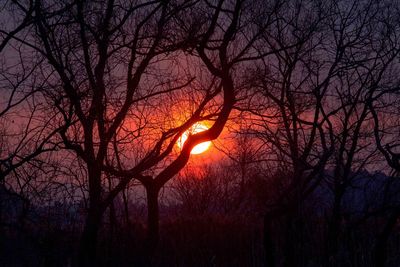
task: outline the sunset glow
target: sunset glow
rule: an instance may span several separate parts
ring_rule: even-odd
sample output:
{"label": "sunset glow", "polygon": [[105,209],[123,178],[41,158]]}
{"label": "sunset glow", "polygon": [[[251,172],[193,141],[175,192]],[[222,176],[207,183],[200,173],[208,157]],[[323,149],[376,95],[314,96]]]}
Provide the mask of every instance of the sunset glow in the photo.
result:
{"label": "sunset glow", "polygon": [[[208,127],[203,124],[197,123],[184,133],[182,135],[178,140],[178,142],[177,142],[179,147],[182,148],[189,135],[192,134],[192,135],[196,133],[202,132],[208,129]],[[211,143],[211,141],[206,141],[208,142],[204,142],[197,145],[191,150],[191,154],[200,154],[206,151],[210,147]]]}

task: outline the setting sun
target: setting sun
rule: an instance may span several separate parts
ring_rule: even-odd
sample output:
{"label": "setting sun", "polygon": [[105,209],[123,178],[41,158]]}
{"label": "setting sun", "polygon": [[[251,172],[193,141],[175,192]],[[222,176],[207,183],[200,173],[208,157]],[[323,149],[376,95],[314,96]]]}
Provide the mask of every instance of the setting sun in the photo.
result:
{"label": "setting sun", "polygon": [[[182,148],[185,142],[190,134],[195,134],[206,130],[209,128],[205,125],[200,123],[197,123],[192,126],[192,127],[182,134],[182,136],[178,139],[178,143],[177,141],[179,147]],[[191,150],[191,154],[200,154],[204,152],[210,147],[211,143],[211,141],[206,141],[208,142],[204,142],[197,145]]]}

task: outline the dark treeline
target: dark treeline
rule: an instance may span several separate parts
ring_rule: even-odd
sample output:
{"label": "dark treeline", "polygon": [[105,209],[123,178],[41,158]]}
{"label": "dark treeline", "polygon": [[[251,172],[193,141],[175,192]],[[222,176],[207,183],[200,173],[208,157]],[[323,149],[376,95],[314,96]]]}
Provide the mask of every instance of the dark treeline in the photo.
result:
{"label": "dark treeline", "polygon": [[[400,4],[396,1],[348,0],[292,1],[285,0],[153,1],[120,0],[94,1],[12,0],[0,4],[0,266],[340,266],[387,267],[400,265],[400,90]],[[200,155],[189,154],[195,146],[206,141],[213,141],[211,148]],[[205,132],[192,132],[198,124],[207,126]],[[179,137],[192,130],[183,145]]]}

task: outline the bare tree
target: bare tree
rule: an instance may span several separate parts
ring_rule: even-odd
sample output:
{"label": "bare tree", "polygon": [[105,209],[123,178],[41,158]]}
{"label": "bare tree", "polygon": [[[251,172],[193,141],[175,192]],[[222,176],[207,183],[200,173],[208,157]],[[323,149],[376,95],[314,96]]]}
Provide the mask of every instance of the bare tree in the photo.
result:
{"label": "bare tree", "polygon": [[[384,4],[377,4],[372,1],[355,2],[342,2],[298,3],[288,7],[293,13],[282,15],[286,18],[277,26],[276,33],[267,40],[268,44],[278,46],[274,55],[265,59],[255,72],[254,87],[258,89],[263,98],[252,98],[253,102],[246,108],[254,117],[253,131],[266,142],[266,146],[277,162],[275,168],[280,171],[284,170],[285,175],[278,177],[283,187],[275,202],[276,206],[266,218],[266,225],[273,214],[287,214],[288,222],[288,236],[286,252],[297,255],[286,255],[285,259],[287,266],[297,266],[307,264],[306,252],[292,246],[302,243],[302,228],[304,224],[301,214],[304,201],[318,186],[327,175],[326,170],[331,166],[332,156],[335,156],[334,180],[338,189],[334,191],[335,197],[328,244],[333,246],[327,250],[336,250],[342,196],[355,172],[365,167],[376,155],[374,147],[369,144],[371,126],[368,106],[369,100],[379,98],[382,94],[378,89],[390,74],[390,69],[398,53],[397,41],[392,27],[396,27],[391,15],[386,13],[388,6]],[[274,264],[271,258],[270,265]]]}
{"label": "bare tree", "polygon": [[[266,261],[271,266],[276,264],[275,246],[270,227],[275,218],[284,221],[284,266],[307,266],[311,252],[303,244],[307,239],[306,201],[323,182],[332,183],[334,199],[329,221],[325,264],[337,254],[341,225],[343,198],[357,173],[382,154],[394,170],[398,165],[397,136],[379,120],[387,107],[396,115],[398,84],[393,81],[399,49],[397,37],[398,19],[393,12],[393,5],[371,1],[250,1],[242,0],[196,1],[138,1],[134,0],[74,1],[33,0],[24,2],[12,1],[2,12],[16,21],[1,29],[0,52],[12,61],[2,64],[1,87],[9,92],[0,112],[5,147],[0,151],[0,180],[13,172],[16,183],[37,174],[25,166],[34,166],[36,170],[46,169],[40,164],[54,164],[53,179],[75,179],[86,209],[85,220],[76,263],[85,266],[96,264],[99,231],[107,211],[111,237],[117,227],[118,199],[122,196],[125,222],[130,225],[128,187],[140,184],[145,188],[147,206],[146,260],[150,260],[157,247],[159,239],[159,197],[161,189],[189,163],[191,150],[200,143],[218,138],[235,111],[246,121],[246,129],[234,138],[239,138],[237,147],[226,152],[233,164],[220,173],[209,170],[203,182],[183,184],[179,192],[204,197],[209,203],[226,201],[225,212],[247,205],[248,186],[256,179],[271,179],[276,188],[267,198],[264,226]],[[201,133],[191,134],[183,145],[177,146],[177,140],[196,123],[205,123],[209,128]],[[19,121],[24,128],[9,127],[16,110],[27,116]],[[394,215],[383,232],[380,244],[384,244],[398,216]],[[233,169],[238,171],[234,176],[223,172]],[[396,123],[391,121],[390,129],[397,129]],[[333,168],[333,175],[327,175],[327,168]],[[26,182],[40,188],[32,179]],[[250,164],[259,164],[250,172]],[[369,143],[373,136],[377,145]],[[249,144],[255,137],[257,145]],[[196,200],[193,206],[202,206]],[[57,149],[56,153],[44,153]]]}
{"label": "bare tree", "polygon": [[[369,98],[366,105],[371,115],[373,122],[373,133],[376,147],[383,157],[390,169],[390,174],[394,177],[398,177],[400,172],[400,155],[398,151],[399,145],[399,126],[398,122],[399,114],[399,81],[393,73],[398,72],[398,67],[396,63],[391,69],[389,76],[384,76],[382,84],[378,85],[375,94]],[[386,266],[387,253],[386,250],[390,236],[400,216],[400,207],[397,205],[390,205],[387,220],[382,229],[378,235],[374,248],[373,260],[374,266],[381,267]],[[398,51],[396,58],[398,60]]]}
{"label": "bare tree", "polygon": [[[37,92],[41,85],[36,78],[41,60],[26,61],[26,56],[32,51],[20,45],[19,41],[24,39],[28,28],[33,22],[33,2],[21,3],[17,1],[11,1],[2,5],[0,12],[4,20],[2,24],[3,26],[0,30],[1,35],[0,52],[1,59],[0,68],[0,90],[2,97],[0,104],[1,149],[0,150],[0,181],[4,180],[6,176],[10,174],[23,165],[29,162],[33,162],[40,155],[46,152],[54,150],[57,144],[50,144],[51,138],[55,135],[57,130],[51,129],[46,126],[50,118],[42,118],[44,107],[38,98]],[[22,16],[12,16],[9,10],[16,14],[20,13]]]}
{"label": "bare tree", "polygon": [[[146,2],[109,0],[105,3],[76,1],[59,2],[35,0],[33,4],[33,13],[26,11],[29,22],[34,21],[26,38],[20,38],[12,34],[7,35],[33,51],[40,64],[40,91],[43,102],[49,105],[48,114],[54,116],[49,125],[56,129],[63,148],[73,151],[86,165],[88,190],[88,211],[80,245],[79,263],[86,266],[95,260],[97,237],[103,214],[118,194],[124,190],[133,179],[139,180],[146,188],[148,204],[148,248],[153,251],[158,239],[158,195],[161,188],[188,162],[191,149],[199,143],[217,138],[225,124],[233,107],[238,89],[234,75],[238,64],[266,56],[258,44],[264,30],[272,22],[259,20],[265,9],[258,10],[255,18],[251,3],[220,1],[215,5],[205,1],[154,1]],[[189,137],[178,154],[175,145],[180,135],[195,123],[204,120],[213,122],[208,130]],[[173,106],[184,102],[189,103],[194,100],[196,104],[174,122]],[[111,180],[106,185],[105,173]],[[32,25],[25,22],[22,27]],[[159,113],[164,109],[168,113]]]}
{"label": "bare tree", "polygon": [[[284,10],[290,9],[294,12],[280,14],[281,18],[277,23],[275,31],[271,32],[266,42],[273,47],[277,52],[265,59],[256,71],[253,85],[262,97],[254,98],[254,102],[249,105],[251,114],[256,116],[252,131],[265,141],[265,147],[275,158],[270,159],[276,162],[274,169],[287,174],[280,177],[281,190],[276,195],[276,199],[265,215],[265,240],[270,240],[268,226],[273,219],[282,215],[287,215],[287,244],[285,260],[287,266],[302,266],[307,254],[294,244],[301,243],[301,223],[301,213],[303,200],[312,192],[319,183],[325,166],[333,151],[333,142],[326,133],[332,126],[327,119],[325,103],[330,82],[338,70],[341,57],[340,52],[333,52],[333,56],[325,52],[331,44],[326,40],[326,18],[331,7],[327,4],[315,4],[310,2],[298,3],[286,3]],[[267,252],[269,265],[274,265],[273,255],[270,251],[273,245],[268,243]]]}
{"label": "bare tree", "polygon": [[327,247],[327,260],[333,262],[338,249],[338,239],[340,235],[342,213],[343,197],[347,189],[351,187],[352,181],[359,176],[360,172],[376,161],[378,157],[375,146],[371,145],[371,118],[368,106],[371,99],[380,98],[382,94],[379,89],[386,81],[398,52],[398,45],[391,28],[396,27],[392,19],[392,15],[386,13],[388,6],[384,4],[378,4],[372,1],[364,2],[353,2],[347,10],[343,4],[339,3],[335,8],[337,14],[341,14],[339,19],[331,20],[330,26],[336,41],[337,50],[341,52],[343,56],[341,64],[343,66],[332,81],[331,106],[328,114],[330,122],[334,127],[329,133],[335,145],[332,180],[327,180],[333,185],[332,189],[334,196],[332,211],[330,216],[326,243]]}

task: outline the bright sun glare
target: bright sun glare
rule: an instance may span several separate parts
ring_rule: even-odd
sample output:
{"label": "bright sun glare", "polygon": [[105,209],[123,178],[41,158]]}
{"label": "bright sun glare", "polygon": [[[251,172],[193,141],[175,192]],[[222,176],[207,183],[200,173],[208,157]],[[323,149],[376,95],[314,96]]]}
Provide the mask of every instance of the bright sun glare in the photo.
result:
{"label": "bright sun glare", "polygon": [[[189,134],[193,134],[198,133],[204,131],[208,129],[208,127],[203,124],[197,123],[195,124],[185,132],[182,135],[178,140],[178,145],[181,149],[182,148],[189,135]],[[204,152],[210,147],[211,143],[211,141],[206,141],[208,142],[203,142],[197,145],[191,150],[191,154],[200,154]]]}

